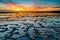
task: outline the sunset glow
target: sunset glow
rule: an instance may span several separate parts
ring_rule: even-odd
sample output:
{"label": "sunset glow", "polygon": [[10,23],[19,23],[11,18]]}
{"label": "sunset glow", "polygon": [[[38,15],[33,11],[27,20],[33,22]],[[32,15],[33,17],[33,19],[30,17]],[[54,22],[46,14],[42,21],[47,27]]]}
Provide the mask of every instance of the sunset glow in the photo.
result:
{"label": "sunset glow", "polygon": [[[48,2],[51,2],[51,3],[48,4],[47,1],[44,1],[42,0],[42,1],[38,0],[37,1],[36,0],[34,1],[34,0],[27,0],[25,1],[24,0],[22,1],[22,0],[18,1],[17,2],[14,0],[10,2],[9,0],[6,3],[5,1],[1,1],[2,3],[0,3],[0,10],[2,10],[2,11],[8,11],[9,12],[9,11],[12,11],[13,12],[14,11],[15,12],[16,11],[16,12],[27,11],[29,12],[29,11],[32,11],[35,12],[35,11],[40,11],[41,12],[41,11],[44,12],[44,11],[57,11],[60,10],[59,4],[58,4],[59,2],[58,3],[57,2],[53,2],[52,0],[49,0]],[[11,17],[13,17],[14,18],[15,17],[15,18],[20,16],[39,16],[39,15],[43,15],[43,13],[42,14],[39,14],[38,13],[36,14],[36,13],[13,13],[13,14],[11,14]],[[49,14],[49,15],[52,15],[52,14]],[[44,2],[44,3],[43,2]],[[53,3],[52,2],[53,2]],[[45,14],[44,14],[45,15]]]}
{"label": "sunset glow", "polygon": [[20,5],[14,4],[4,4],[8,6],[8,8],[0,8],[0,10],[6,10],[17,11],[49,11],[60,10],[60,8],[48,7],[46,8],[42,7],[38,8],[33,6],[34,7],[28,7]]}

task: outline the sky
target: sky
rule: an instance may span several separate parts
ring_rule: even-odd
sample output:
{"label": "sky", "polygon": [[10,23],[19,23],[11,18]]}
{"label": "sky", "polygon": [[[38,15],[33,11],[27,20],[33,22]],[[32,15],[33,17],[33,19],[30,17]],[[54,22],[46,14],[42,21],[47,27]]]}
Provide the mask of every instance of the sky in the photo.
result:
{"label": "sky", "polygon": [[10,3],[22,5],[29,6],[34,6],[45,7],[58,6],[60,6],[60,0],[0,0],[0,7],[6,6],[2,3]]}

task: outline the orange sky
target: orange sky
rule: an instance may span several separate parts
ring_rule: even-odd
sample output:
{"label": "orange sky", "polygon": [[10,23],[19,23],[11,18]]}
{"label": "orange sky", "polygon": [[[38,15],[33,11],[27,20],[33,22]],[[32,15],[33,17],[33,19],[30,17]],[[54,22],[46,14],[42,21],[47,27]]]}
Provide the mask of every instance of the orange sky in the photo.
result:
{"label": "orange sky", "polygon": [[56,10],[54,11],[60,10],[60,8],[55,8],[51,7],[43,8],[45,7],[40,8],[42,7],[38,8],[40,7],[34,7],[36,6],[30,7],[24,6],[13,4],[4,4],[8,6],[8,8],[0,8],[0,10],[6,10],[17,11],[52,11]]}

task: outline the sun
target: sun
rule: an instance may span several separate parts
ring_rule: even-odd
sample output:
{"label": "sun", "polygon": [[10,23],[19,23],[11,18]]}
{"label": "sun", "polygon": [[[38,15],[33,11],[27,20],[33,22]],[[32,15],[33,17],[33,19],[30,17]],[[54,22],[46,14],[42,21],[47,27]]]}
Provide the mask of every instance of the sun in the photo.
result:
{"label": "sun", "polygon": [[25,9],[21,8],[10,8],[14,11],[23,11]]}
{"label": "sun", "polygon": [[16,11],[20,11],[22,9],[18,9],[17,7]]}

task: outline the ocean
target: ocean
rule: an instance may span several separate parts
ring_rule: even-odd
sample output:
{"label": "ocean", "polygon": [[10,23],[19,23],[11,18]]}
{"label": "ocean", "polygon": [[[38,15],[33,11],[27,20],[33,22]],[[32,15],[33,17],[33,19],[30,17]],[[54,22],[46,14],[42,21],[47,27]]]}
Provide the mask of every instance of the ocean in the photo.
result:
{"label": "ocean", "polygon": [[17,13],[12,15],[10,14],[0,14],[0,40],[60,40],[60,14],[58,13],[29,13],[25,14],[27,13],[23,14],[25,13],[21,14],[19,13],[18,15]]}

